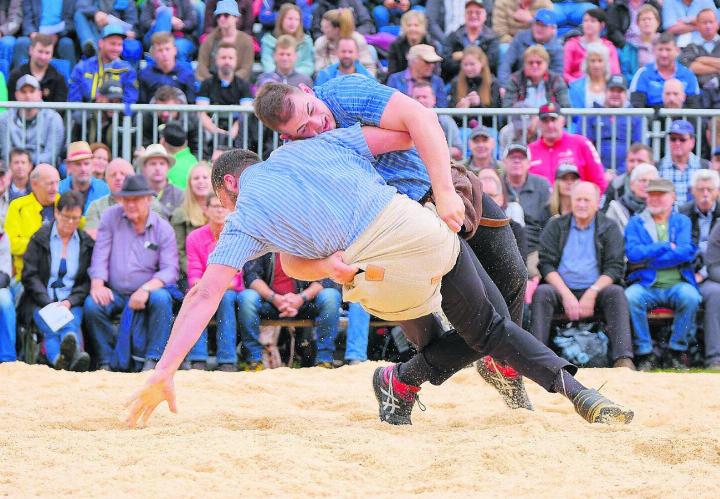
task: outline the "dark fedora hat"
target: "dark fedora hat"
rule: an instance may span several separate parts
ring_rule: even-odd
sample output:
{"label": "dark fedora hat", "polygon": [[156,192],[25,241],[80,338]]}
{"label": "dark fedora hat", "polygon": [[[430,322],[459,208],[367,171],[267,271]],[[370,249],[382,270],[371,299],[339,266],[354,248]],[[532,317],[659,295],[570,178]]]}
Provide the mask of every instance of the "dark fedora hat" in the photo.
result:
{"label": "dark fedora hat", "polygon": [[145,177],[141,175],[133,175],[125,178],[121,190],[112,194],[117,197],[128,197],[145,196],[150,195],[155,196],[156,194],[154,190],[150,189],[149,185]]}

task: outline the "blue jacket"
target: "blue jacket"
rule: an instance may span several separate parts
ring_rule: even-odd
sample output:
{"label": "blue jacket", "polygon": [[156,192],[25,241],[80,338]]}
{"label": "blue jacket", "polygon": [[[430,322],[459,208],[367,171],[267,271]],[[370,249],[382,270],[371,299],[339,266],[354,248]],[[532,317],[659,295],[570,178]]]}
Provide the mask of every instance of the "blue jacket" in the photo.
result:
{"label": "blue jacket", "polygon": [[[658,241],[657,236],[656,225],[647,209],[630,218],[625,230],[625,244],[629,272],[628,281],[632,283],[638,283],[645,287],[651,287],[656,279],[657,270],[678,267],[684,280],[697,287],[692,267],[697,251],[697,247],[692,239],[692,223],[688,217],[679,213],[672,213],[669,220],[669,241]],[[671,248],[671,243],[675,243],[675,249]]]}
{"label": "blue jacket", "polygon": [[195,100],[196,82],[194,73],[190,64],[178,61],[173,69],[167,74],[162,72],[155,64],[149,65],[140,72],[139,79],[139,103],[149,103],[157,90],[160,86],[167,85],[180,89],[185,94],[188,104],[194,104]]}
{"label": "blue jacket", "polygon": [[[327,67],[318,73],[315,81],[315,85],[321,85],[326,82],[342,74],[343,73],[339,73],[339,63],[335,63]],[[355,68],[355,73],[370,78],[375,79],[360,62],[356,60],[354,64]]]}
{"label": "blue jacket", "polygon": [[138,84],[136,71],[131,64],[119,58],[113,61],[105,67],[96,56],[82,60],[76,64],[72,71],[69,84],[68,101],[73,102],[94,102],[96,92],[102,85],[104,81],[111,80],[119,81],[123,89],[123,102],[127,104],[135,104],[138,99]]}
{"label": "blue jacket", "polygon": [[[409,95],[408,82],[410,78],[409,69],[389,75],[386,85],[389,87],[394,88],[407,95]],[[436,97],[436,107],[441,108],[447,107],[447,94],[443,80],[437,75],[433,74],[430,82],[434,93]]]}
{"label": "blue jacket", "polygon": [[[34,32],[38,32],[40,23],[42,8],[42,0],[22,0],[22,34],[28,36]],[[57,34],[61,37],[71,36],[75,31],[73,18],[76,8],[76,0],[60,0],[62,3],[61,18],[65,23],[65,30]]]}
{"label": "blue jacket", "polygon": [[[91,178],[90,186],[87,195],[85,205],[83,209],[83,215],[85,215],[91,203],[100,198],[110,194],[110,190],[106,182],[96,178]],[[68,176],[59,183],[59,193],[62,194],[72,189],[72,176]]]}
{"label": "blue jacket", "polygon": [[[642,140],[642,122],[640,117],[610,116],[589,116],[586,122],[585,136],[594,144],[596,143],[598,118],[600,122],[600,146],[599,150],[603,166],[607,169],[612,168],[612,162],[613,150],[615,155],[615,169],[618,174],[624,173],[626,169],[625,162],[628,148],[631,144]],[[613,148],[613,121],[615,121],[615,143]],[[628,125],[631,129],[628,143]],[[600,108],[604,107],[597,104],[593,107]]]}
{"label": "blue jacket", "polygon": [[[507,51],[500,61],[498,69],[498,77],[497,79],[502,87],[506,86],[511,74],[517,70],[521,69],[524,51],[529,47],[537,44],[532,37],[532,33],[530,29],[526,29],[517,33],[510,44]],[[550,62],[548,70],[555,73],[562,74],[563,70],[564,58],[563,47],[556,35],[547,43],[543,45],[550,57]]]}

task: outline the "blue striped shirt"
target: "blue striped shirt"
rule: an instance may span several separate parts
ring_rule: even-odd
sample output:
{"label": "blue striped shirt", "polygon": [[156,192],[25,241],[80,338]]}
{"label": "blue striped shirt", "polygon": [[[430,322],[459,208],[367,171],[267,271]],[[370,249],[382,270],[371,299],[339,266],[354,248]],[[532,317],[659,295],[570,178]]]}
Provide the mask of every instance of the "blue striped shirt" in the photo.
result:
{"label": "blue striped shirt", "polygon": [[[358,123],[366,125],[379,126],[382,115],[390,99],[396,90],[381,84],[374,80],[356,75],[344,75],[333,79],[314,89],[316,96],[325,103],[333,114],[338,128],[346,128]],[[414,147],[408,151],[394,152],[382,155],[377,160],[375,167],[388,184],[394,186],[398,192],[418,201],[429,191],[431,184],[426,168]]]}
{"label": "blue striped shirt", "polygon": [[239,179],[240,191],[235,211],[229,215],[217,245],[208,262],[241,269],[245,262],[268,252],[282,252],[310,259],[324,258],[351,245],[389,203],[397,190],[385,184],[372,165],[373,159],[359,125],[348,128],[334,130],[310,139],[292,142],[275,150],[267,160],[245,170]]}

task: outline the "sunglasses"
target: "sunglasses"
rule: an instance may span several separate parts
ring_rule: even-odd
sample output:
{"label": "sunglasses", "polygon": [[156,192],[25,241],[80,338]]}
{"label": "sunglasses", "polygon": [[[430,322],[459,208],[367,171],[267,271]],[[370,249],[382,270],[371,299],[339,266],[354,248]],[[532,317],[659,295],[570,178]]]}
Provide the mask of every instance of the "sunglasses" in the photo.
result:
{"label": "sunglasses", "polygon": [[675,136],[671,136],[669,140],[671,141],[669,142],[679,142],[684,143],[688,141],[689,139],[685,137]]}

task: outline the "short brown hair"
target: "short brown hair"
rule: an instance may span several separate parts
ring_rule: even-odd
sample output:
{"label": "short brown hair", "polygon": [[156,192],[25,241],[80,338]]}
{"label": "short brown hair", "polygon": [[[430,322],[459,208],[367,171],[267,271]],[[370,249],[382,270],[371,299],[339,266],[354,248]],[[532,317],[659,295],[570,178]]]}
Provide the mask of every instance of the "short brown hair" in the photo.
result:
{"label": "short brown hair", "polygon": [[272,82],[268,82],[262,86],[256,95],[254,102],[254,110],[256,117],[262,121],[264,125],[273,130],[277,130],[279,126],[287,122],[293,115],[295,111],[292,101],[289,99],[290,95],[301,90],[286,84]]}
{"label": "short brown hair", "polygon": [[[292,48],[294,51],[297,47],[297,41],[292,36],[287,34],[283,34],[277,38],[275,50],[280,49],[287,49]],[[283,5],[289,5],[288,3]]]}
{"label": "short brown hair", "polygon": [[235,178],[239,178],[243,171],[250,166],[261,161],[255,152],[245,149],[233,149],[223,153],[214,163],[212,167],[211,178],[213,189],[217,194],[224,186],[224,177],[229,174],[234,176]]}
{"label": "short brown hair", "polygon": [[218,44],[217,49],[218,53],[220,49],[231,49],[237,52],[237,48],[235,44],[231,42],[226,41],[222,41],[222,42]]}
{"label": "short brown hair", "polygon": [[151,45],[154,46],[170,43],[175,44],[174,37],[171,33],[165,32],[157,32],[152,35],[151,40]]}
{"label": "short brown hair", "polygon": [[90,149],[92,153],[99,149],[103,149],[107,152],[109,157],[113,156],[112,155],[111,151],[108,145],[107,145],[103,143],[94,143],[90,144]]}
{"label": "short brown hair", "polygon": [[630,154],[630,153],[635,154],[641,151],[646,151],[650,160],[650,164],[654,164],[653,156],[653,152],[651,148],[647,145],[639,142],[636,142],[631,144],[631,145],[628,149],[627,153]]}
{"label": "short brown hair", "polygon": [[37,33],[31,42],[30,46],[33,47],[39,44],[45,46],[53,46],[55,42],[55,38],[50,35],[42,33]]}

